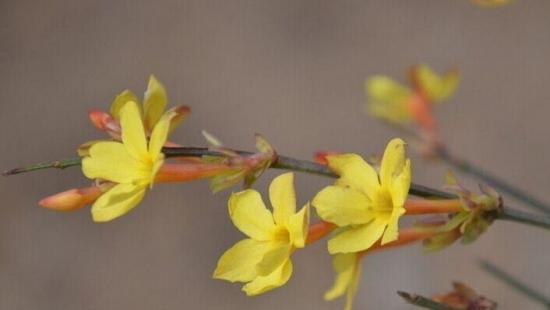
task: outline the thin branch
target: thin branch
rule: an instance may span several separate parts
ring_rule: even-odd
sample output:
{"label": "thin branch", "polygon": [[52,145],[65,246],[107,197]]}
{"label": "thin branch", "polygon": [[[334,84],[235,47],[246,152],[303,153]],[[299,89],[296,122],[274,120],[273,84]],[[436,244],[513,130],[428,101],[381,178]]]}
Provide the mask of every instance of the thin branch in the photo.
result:
{"label": "thin branch", "polygon": [[[329,168],[323,165],[316,163],[284,156],[278,156],[276,161],[273,162],[270,168],[296,171],[311,174],[319,175],[332,178],[338,178]],[[547,229],[550,229],[550,217],[538,216],[504,206],[500,209],[495,211],[493,215],[495,219],[501,219],[535,226]],[[80,165],[80,157],[50,162],[45,162],[30,166],[8,170],[2,174],[6,176],[44,169],[52,168],[63,169],[68,167]],[[173,147],[169,148],[164,148],[163,152],[167,158],[176,157],[227,156],[224,154],[201,147]],[[435,189],[419,184],[411,183],[409,194],[420,197],[436,199],[455,199],[459,198],[457,195]],[[252,152],[242,151],[234,151],[242,156],[252,155]]]}
{"label": "thin branch", "polygon": [[401,297],[407,302],[413,305],[424,308],[428,309],[437,310],[457,310],[457,309],[441,303],[435,301],[429,298],[419,295],[407,293],[408,292],[398,291],[397,294]]}
{"label": "thin branch", "polygon": [[514,198],[524,202],[529,206],[550,215],[550,206],[522,190],[510,184],[504,180],[494,175],[478,166],[475,165],[470,162],[452,155],[446,148],[441,147],[436,150],[437,156],[459,171],[476,177],[482,180],[499,191],[505,193]]}
{"label": "thin branch", "polygon": [[521,282],[517,279],[503,270],[498,267],[494,265],[490,262],[485,260],[481,260],[481,265],[483,269],[492,275],[518,291],[526,296],[532,300],[539,303],[543,305],[548,309],[550,309],[550,297],[545,296],[531,287]]}

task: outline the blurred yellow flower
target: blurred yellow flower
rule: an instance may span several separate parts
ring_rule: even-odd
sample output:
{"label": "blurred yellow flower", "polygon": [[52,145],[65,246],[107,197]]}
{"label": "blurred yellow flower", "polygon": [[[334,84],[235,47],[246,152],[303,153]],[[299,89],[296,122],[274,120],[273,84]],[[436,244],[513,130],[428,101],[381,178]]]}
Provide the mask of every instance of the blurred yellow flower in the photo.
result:
{"label": "blurred yellow flower", "polygon": [[228,202],[229,214],[235,226],[250,238],[241,240],[223,254],[212,277],[233,282],[249,282],[242,288],[248,296],[260,294],[283,285],[287,282],[292,273],[292,264],[290,257],[295,249],[304,247],[308,232],[309,216],[309,206],[307,205],[296,213],[296,201],[292,173],[286,173],[274,179],[269,188],[269,196],[273,209],[273,213],[267,209],[259,193],[254,190],[247,190],[232,194]]}
{"label": "blurred yellow flower", "polygon": [[333,300],[345,294],[346,296],[345,310],[351,310],[352,308],[353,300],[359,284],[361,273],[361,253],[347,253],[345,254],[337,254],[333,256],[333,268],[336,273],[336,277],[333,286],[325,293],[324,298],[326,300]]}
{"label": "blurred yellow flower", "polygon": [[82,159],[82,169],[85,176],[91,179],[107,180],[117,184],[99,197],[94,203],[91,211],[94,221],[101,222],[109,221],[126,213],[136,206],[142,199],[148,187],[152,185],[156,174],[163,162],[164,156],[161,152],[163,146],[167,139],[172,113],[167,113],[163,115],[153,128],[149,143],[147,141],[144,127],[138,104],[133,101],[128,101],[118,109],[122,131],[121,136],[122,142],[104,141],[95,143],[89,148],[88,155]]}
{"label": "blurred yellow flower", "polygon": [[411,180],[410,160],[405,158],[405,142],[397,138],[390,141],[385,150],[379,173],[358,155],[354,154],[331,155],[327,157],[329,167],[340,176],[334,185],[326,187],[317,194],[312,201],[312,205],[323,220],[333,223],[340,227],[335,236],[328,241],[328,249],[331,254],[359,252],[367,249],[382,237],[381,244],[385,244],[398,238],[398,221],[401,215],[405,213],[404,204],[408,193]]}
{"label": "blurred yellow flower", "polygon": [[439,75],[433,71],[430,67],[424,64],[420,64],[412,67],[411,74],[412,88],[402,85],[398,82],[386,76],[377,75],[370,78],[365,82],[365,91],[368,98],[367,103],[368,110],[373,116],[397,123],[405,123],[414,120],[428,127],[432,127],[433,119],[429,105],[443,101],[449,98],[454,94],[459,82],[459,76],[457,71],[451,70],[443,75]]}
{"label": "blurred yellow flower", "polygon": [[458,72],[455,70],[451,70],[442,75],[440,75],[435,72],[428,66],[424,64],[421,64],[413,67],[411,76],[415,89],[422,94],[432,103],[438,103],[448,99],[454,94],[459,83],[460,78]]}
{"label": "blurred yellow flower", "polygon": [[496,7],[503,6],[509,4],[513,2],[513,0],[471,0],[471,2],[479,6],[488,7]]}

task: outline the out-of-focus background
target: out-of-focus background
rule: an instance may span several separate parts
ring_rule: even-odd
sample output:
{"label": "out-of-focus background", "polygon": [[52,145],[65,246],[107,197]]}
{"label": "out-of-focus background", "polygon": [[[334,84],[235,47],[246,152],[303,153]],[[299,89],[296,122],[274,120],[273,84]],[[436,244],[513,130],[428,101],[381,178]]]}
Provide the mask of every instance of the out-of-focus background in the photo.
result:
{"label": "out-of-focus background", "polygon": [[[315,150],[331,149],[372,155],[382,151],[387,140],[399,134],[364,114],[363,80],[369,75],[383,73],[404,80],[407,66],[425,61],[440,71],[456,65],[464,78],[455,97],[436,109],[445,138],[455,152],[550,202],[550,151],[548,121],[550,113],[550,1],[517,0],[515,4],[497,9],[482,9],[465,0],[213,1],[67,1],[5,1],[0,2],[0,167],[5,169],[24,164],[73,156],[78,144],[104,135],[90,126],[86,112],[92,108],[107,109],[115,95],[127,87],[141,94],[151,72],[166,84],[172,105],[185,103],[193,108],[192,116],[179,128],[173,140],[189,145],[203,145],[202,128],[220,137],[227,145],[252,150],[256,131],[266,136],[282,154],[308,159]],[[332,284],[333,274],[324,241],[294,253],[295,271],[288,285],[258,297],[246,298],[238,285],[210,279],[218,257],[242,236],[227,218],[226,201],[229,191],[211,195],[206,182],[155,186],[143,202],[128,215],[107,224],[93,224],[88,208],[72,213],[58,213],[39,208],[36,203],[41,197],[88,183],[77,167],[63,171],[45,171],[0,179],[0,309],[341,309],[341,302],[323,302],[322,293]],[[479,269],[478,258],[488,259],[550,295],[550,240],[543,230],[499,221],[472,246],[456,245],[440,253],[424,255],[419,245],[378,253],[366,258],[355,309],[412,309],[394,294],[398,289],[431,295],[449,290],[452,280],[462,280],[501,304],[501,309],[542,309]],[[440,163],[427,163],[412,152],[415,182],[440,187],[446,167]],[[296,176],[301,205],[330,180],[300,174]],[[276,172],[270,172],[255,186],[263,191]]]}

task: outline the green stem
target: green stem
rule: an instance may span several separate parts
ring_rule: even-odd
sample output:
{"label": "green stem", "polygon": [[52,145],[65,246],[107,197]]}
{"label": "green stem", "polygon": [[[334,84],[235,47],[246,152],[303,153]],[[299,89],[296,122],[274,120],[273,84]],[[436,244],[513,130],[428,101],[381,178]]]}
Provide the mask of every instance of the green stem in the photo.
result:
{"label": "green stem", "polygon": [[478,178],[482,180],[499,191],[505,193],[514,198],[524,202],[530,207],[550,215],[550,206],[522,190],[512,185],[500,178],[477,166],[465,160],[452,155],[445,147],[439,147],[436,151],[439,158],[443,160],[456,169],[462,172]]}
{"label": "green stem", "polygon": [[546,309],[550,309],[550,298],[545,296],[541,293],[537,291],[515,278],[511,275],[506,272],[488,261],[482,260],[481,265],[483,269],[492,275],[523,294],[534,301],[544,305]]}
{"label": "green stem", "polygon": [[[323,165],[316,163],[284,156],[278,156],[269,168],[289,170],[318,175],[333,178],[339,177],[332,172],[329,168]],[[513,209],[504,206],[499,210],[495,212],[494,217],[497,219],[507,220],[539,227],[547,229],[550,229],[550,217],[538,216]],[[30,166],[8,170],[2,174],[6,176],[50,168],[55,168],[62,169],[73,166],[78,166],[81,162],[80,157],[50,162],[45,162]],[[179,147],[175,148],[164,148],[163,152],[167,158],[176,157],[226,156],[224,154],[201,147]],[[442,191],[418,184],[411,183],[409,194],[425,198],[440,199],[458,199],[457,195]],[[254,153],[243,151],[234,151],[240,155],[247,156]]]}
{"label": "green stem", "polygon": [[410,304],[420,307],[428,309],[437,310],[457,310],[457,309],[441,303],[435,301],[429,298],[419,295],[407,293],[408,292],[398,291],[397,294]]}

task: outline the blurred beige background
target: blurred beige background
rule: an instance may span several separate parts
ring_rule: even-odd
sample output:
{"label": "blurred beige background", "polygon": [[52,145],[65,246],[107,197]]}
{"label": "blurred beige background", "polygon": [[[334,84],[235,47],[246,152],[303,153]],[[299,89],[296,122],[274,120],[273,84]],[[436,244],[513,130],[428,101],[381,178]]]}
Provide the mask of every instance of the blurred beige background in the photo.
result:
{"label": "blurred beige background", "polygon": [[[455,151],[550,202],[550,154],[548,119],[550,112],[550,1],[519,0],[513,5],[495,10],[479,9],[466,0],[210,1],[22,1],[4,0],[0,2],[0,167],[5,168],[74,155],[77,144],[103,135],[89,125],[86,112],[93,107],[106,109],[116,94],[127,87],[141,94],[150,73],[156,74],[167,86],[172,104],[188,103],[193,109],[192,117],[179,129],[174,140],[191,145],[204,144],[199,131],[207,129],[231,146],[252,150],[254,132],[263,133],[282,154],[308,159],[316,149],[335,149],[371,154],[381,151],[388,139],[398,134],[363,114],[363,80],[369,75],[382,73],[403,79],[407,66],[424,60],[440,70],[457,65],[464,78],[456,96],[438,109],[444,135]],[[333,276],[324,242],[294,253],[295,271],[288,285],[256,298],[247,298],[237,285],[210,279],[219,255],[243,236],[229,223],[225,203],[228,192],[211,196],[205,182],[156,186],[139,207],[119,220],[104,224],[93,224],[88,211],[57,213],[39,208],[36,203],[43,196],[88,183],[77,168],[64,171],[46,171],[0,179],[0,309],[342,309],[341,302],[324,302],[320,296],[331,285]],[[397,289],[429,294],[448,291],[451,280],[461,280],[501,303],[501,309],[542,309],[478,269],[477,258],[488,258],[550,295],[550,239],[544,231],[516,224],[498,222],[474,246],[457,245],[441,253],[425,256],[418,245],[372,255],[364,260],[364,271],[355,309],[411,309],[394,294]],[[441,185],[445,165],[425,162],[412,153],[415,181],[434,186]],[[329,180],[298,174],[299,201],[304,203]],[[256,187],[264,191],[274,172],[270,172]]]}

